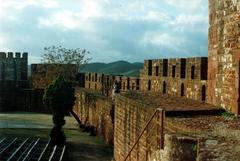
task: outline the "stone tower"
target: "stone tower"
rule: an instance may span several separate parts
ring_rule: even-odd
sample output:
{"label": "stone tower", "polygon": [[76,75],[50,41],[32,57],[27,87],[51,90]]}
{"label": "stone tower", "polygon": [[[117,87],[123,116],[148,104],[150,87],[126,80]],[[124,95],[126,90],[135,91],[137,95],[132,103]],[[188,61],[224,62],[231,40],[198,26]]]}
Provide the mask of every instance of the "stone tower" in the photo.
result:
{"label": "stone tower", "polygon": [[15,54],[15,58],[13,52],[8,52],[7,54],[4,52],[0,52],[0,81],[13,81],[17,82],[22,81],[27,81],[27,75],[28,57],[28,53],[24,53],[23,52],[22,57],[20,52],[16,52]]}
{"label": "stone tower", "polygon": [[240,0],[209,0],[209,40],[208,63],[208,78],[207,101],[215,105],[220,106],[238,115],[240,114],[240,98],[239,77],[240,47]]}

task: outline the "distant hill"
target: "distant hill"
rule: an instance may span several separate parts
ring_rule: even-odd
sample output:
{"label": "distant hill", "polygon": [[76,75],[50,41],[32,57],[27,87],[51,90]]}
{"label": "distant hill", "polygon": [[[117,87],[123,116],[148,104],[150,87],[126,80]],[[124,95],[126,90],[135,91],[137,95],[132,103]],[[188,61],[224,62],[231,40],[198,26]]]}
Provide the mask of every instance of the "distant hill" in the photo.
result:
{"label": "distant hill", "polygon": [[[139,76],[139,70],[143,68],[143,63],[136,62],[134,63],[130,63],[126,61],[115,61],[117,62],[107,63],[90,63],[85,66],[84,67],[81,71],[82,72],[93,72],[100,73],[117,75],[121,75],[137,77]],[[31,65],[28,65],[28,76],[32,75],[31,74]]]}
{"label": "distant hill", "polygon": [[137,63],[130,63],[126,61],[115,61],[117,62],[107,63],[109,64],[103,63],[90,63],[85,66],[81,71],[84,72],[92,72],[108,74],[118,75],[135,76],[139,76],[139,70],[143,68],[143,63],[135,62]]}

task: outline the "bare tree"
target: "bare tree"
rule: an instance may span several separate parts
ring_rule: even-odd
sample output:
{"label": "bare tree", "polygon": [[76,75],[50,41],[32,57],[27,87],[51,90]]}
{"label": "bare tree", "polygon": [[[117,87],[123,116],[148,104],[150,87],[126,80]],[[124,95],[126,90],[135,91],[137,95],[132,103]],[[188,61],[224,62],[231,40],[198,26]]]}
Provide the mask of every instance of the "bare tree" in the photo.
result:
{"label": "bare tree", "polygon": [[56,64],[74,64],[78,67],[78,71],[79,70],[81,66],[89,62],[90,58],[85,57],[90,53],[90,52],[85,49],[75,48],[77,49],[68,49],[61,46],[52,46],[48,47],[45,47],[44,50],[45,51],[43,55],[42,56],[42,61],[43,63]]}
{"label": "bare tree", "polygon": [[[43,66],[46,73],[45,74],[48,78],[51,77],[52,81],[58,77],[59,76],[63,76],[66,80],[70,81],[74,81],[75,79],[76,74],[80,71],[80,68],[87,64],[91,59],[92,58],[86,57],[91,53],[85,49],[75,48],[77,49],[68,49],[61,46],[51,46],[49,47],[45,47],[44,50],[45,51],[43,55],[42,56],[42,60],[41,60],[44,65]],[[81,122],[73,110],[70,110],[71,114],[72,114],[79,124],[81,124]]]}

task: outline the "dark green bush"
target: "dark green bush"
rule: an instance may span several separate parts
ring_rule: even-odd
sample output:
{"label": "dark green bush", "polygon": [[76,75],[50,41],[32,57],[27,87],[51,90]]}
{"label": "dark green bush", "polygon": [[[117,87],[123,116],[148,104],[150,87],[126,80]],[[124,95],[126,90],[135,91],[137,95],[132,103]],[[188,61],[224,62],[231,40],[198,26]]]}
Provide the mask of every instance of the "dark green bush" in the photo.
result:
{"label": "dark green bush", "polygon": [[65,79],[61,76],[58,76],[53,83],[48,86],[45,90],[44,94],[43,99],[44,104],[51,108],[51,109],[53,113],[57,113],[65,115],[69,113],[68,112],[72,110],[74,104],[75,98],[74,93],[74,89],[70,83],[64,80]]}

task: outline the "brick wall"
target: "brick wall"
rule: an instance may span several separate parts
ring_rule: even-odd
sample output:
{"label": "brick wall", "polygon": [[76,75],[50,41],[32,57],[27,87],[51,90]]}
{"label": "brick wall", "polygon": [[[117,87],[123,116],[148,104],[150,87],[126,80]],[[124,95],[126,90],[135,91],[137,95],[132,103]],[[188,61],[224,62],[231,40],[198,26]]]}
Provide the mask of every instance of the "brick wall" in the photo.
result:
{"label": "brick wall", "polygon": [[112,100],[106,97],[101,95],[95,91],[87,90],[86,90],[82,88],[76,88],[75,91],[76,98],[76,102],[73,109],[78,116],[83,125],[88,128],[93,127],[94,128],[94,132],[98,135],[103,136],[104,140],[111,145],[113,145],[113,128],[114,106]]}
{"label": "brick wall", "polygon": [[198,57],[196,58],[187,58],[165,59],[149,60],[145,60],[143,68],[140,73],[140,82],[141,80],[140,90],[145,91],[150,91],[166,93],[170,95],[180,96],[190,98],[195,100],[204,101],[206,100],[207,76],[207,57]]}
{"label": "brick wall", "polygon": [[63,75],[65,79],[72,82],[76,80],[77,73],[76,66],[77,65],[71,64],[31,64],[32,83],[32,87],[35,89],[44,89],[51,83],[55,80],[58,75]]}
{"label": "brick wall", "polygon": [[118,76],[112,75],[108,75],[96,73],[85,73],[85,88],[94,90],[99,91],[106,96],[111,96],[112,94],[113,85],[116,83],[118,84],[121,91],[135,90],[139,90],[140,88],[140,79],[137,77]]}
{"label": "brick wall", "polygon": [[[135,142],[140,133],[155,110],[155,108],[151,108],[146,104],[141,103],[134,100],[121,95],[117,95],[115,99],[115,114],[114,127],[115,125],[114,134],[114,158],[118,161],[123,160],[126,156],[132,146]],[[133,158],[137,158],[140,160],[146,160],[146,157],[150,155],[149,153],[148,155],[146,150],[148,145],[151,140],[143,139],[141,139],[139,143],[135,149],[134,148],[133,155],[132,153]],[[142,135],[144,139],[148,133],[146,132]],[[152,134],[152,135],[156,136],[157,135]]]}
{"label": "brick wall", "polygon": [[208,59],[205,57],[198,57],[194,58],[177,58],[167,59],[145,60],[144,65],[142,70],[140,70],[140,78],[136,77],[118,76],[108,75],[93,73],[85,73],[85,88],[101,91],[107,96],[111,95],[112,87],[115,82],[119,82],[121,90],[122,91],[136,90],[160,92],[172,95],[185,97],[205,102],[206,101],[207,81],[207,77]]}
{"label": "brick wall", "polygon": [[209,50],[208,57],[209,55],[208,68],[208,88],[207,92],[208,98],[208,102],[222,107],[237,114],[240,114],[239,103],[239,76],[240,38],[239,40],[240,32],[240,4],[239,0],[209,0],[209,25],[210,23],[209,32]]}

